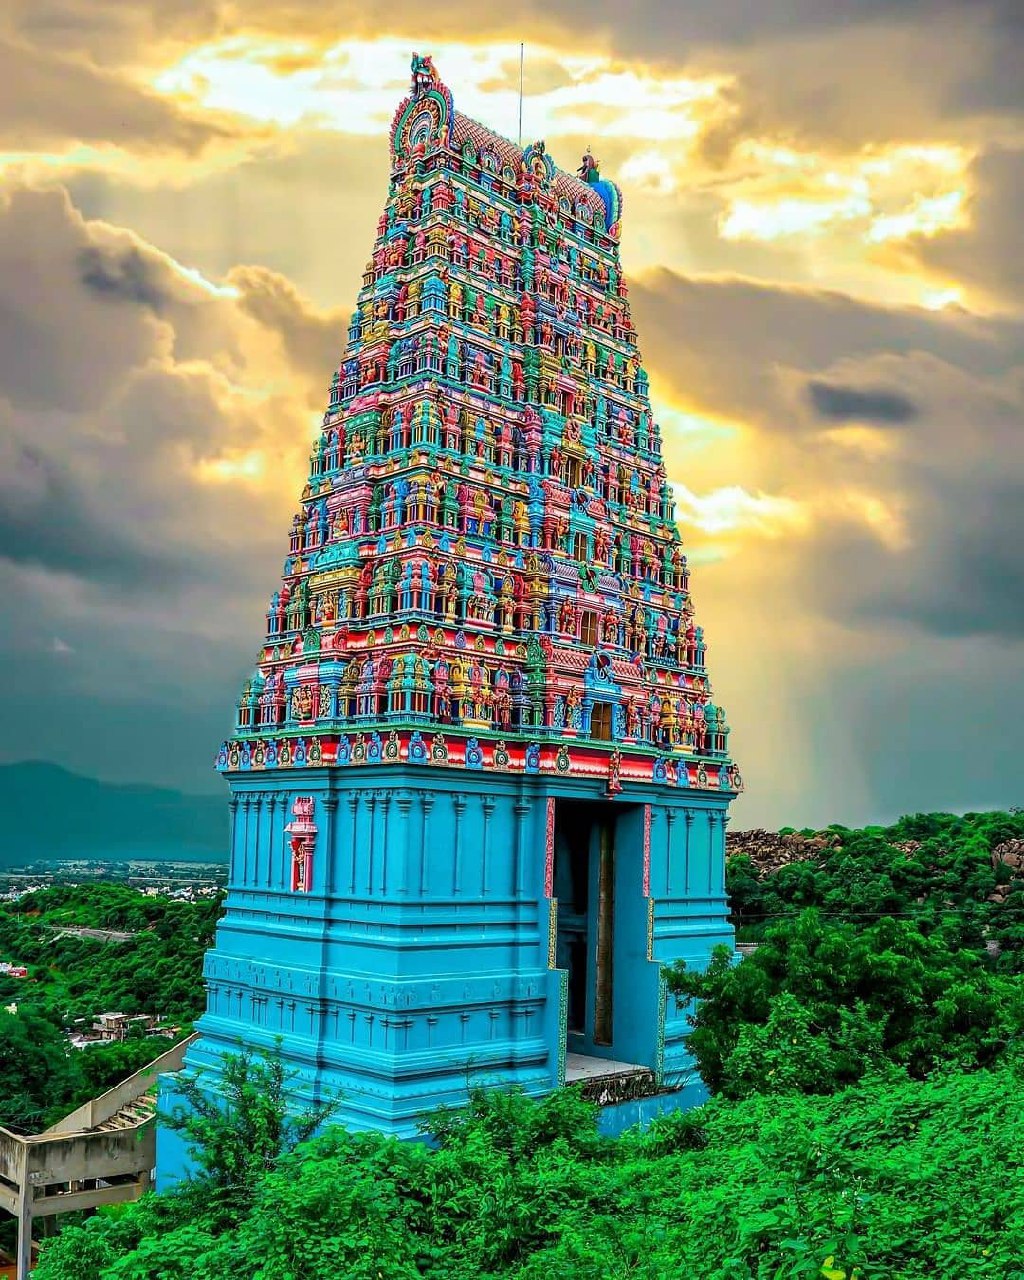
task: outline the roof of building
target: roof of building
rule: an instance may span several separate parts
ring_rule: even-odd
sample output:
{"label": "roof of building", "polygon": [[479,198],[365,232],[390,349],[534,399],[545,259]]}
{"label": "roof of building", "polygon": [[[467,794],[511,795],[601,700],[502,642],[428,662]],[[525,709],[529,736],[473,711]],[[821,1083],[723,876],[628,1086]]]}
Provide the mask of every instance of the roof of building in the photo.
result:
{"label": "roof of building", "polygon": [[[490,148],[495,152],[501,165],[509,164],[516,173],[524,159],[525,149],[461,112],[457,110],[454,114],[452,133],[453,142],[460,147],[468,140],[479,150]],[[594,186],[556,166],[553,186],[558,197],[568,199],[572,205],[583,202],[604,215],[605,205]]]}

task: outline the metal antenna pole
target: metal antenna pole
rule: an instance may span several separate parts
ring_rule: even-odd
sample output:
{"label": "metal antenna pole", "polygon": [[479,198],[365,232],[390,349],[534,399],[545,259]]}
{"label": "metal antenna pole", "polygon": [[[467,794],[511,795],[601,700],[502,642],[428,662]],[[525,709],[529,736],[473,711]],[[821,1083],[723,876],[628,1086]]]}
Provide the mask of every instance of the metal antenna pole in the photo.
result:
{"label": "metal antenna pole", "polygon": [[520,51],[520,81],[519,104],[519,146],[522,147],[522,122],[523,100],[523,79],[524,57],[524,43],[521,42]]}

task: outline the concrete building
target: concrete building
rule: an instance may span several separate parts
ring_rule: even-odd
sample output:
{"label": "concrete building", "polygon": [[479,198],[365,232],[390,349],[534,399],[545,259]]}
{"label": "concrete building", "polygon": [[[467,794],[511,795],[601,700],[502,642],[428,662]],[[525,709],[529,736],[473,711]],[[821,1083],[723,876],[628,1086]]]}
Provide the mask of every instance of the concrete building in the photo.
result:
{"label": "concrete building", "polygon": [[15,1216],[18,1224],[16,1280],[26,1280],[33,1264],[33,1224],[57,1215],[135,1199],[150,1187],[156,1160],[155,1130],[156,1082],[161,1072],[180,1070],[189,1041],[185,1039],[109,1092],[88,1102],[39,1135],[22,1136],[0,1128],[0,1208]]}

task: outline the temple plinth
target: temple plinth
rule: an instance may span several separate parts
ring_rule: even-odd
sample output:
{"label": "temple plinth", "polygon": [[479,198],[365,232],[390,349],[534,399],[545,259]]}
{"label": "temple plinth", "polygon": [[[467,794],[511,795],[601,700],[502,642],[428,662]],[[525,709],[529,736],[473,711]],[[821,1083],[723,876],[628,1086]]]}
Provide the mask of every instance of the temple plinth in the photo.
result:
{"label": "temple plinth", "polygon": [[[621,194],[588,152],[575,177],[556,168],[541,142],[522,149],[458,112],[429,59],[414,58],[412,87],[392,121],[390,189],[291,532],[282,580],[266,614],[266,635],[217,764],[231,788],[230,893],[205,970],[209,1001],[187,1064],[214,1073],[222,1052],[281,1041],[298,1103],[342,1093],[339,1123],[409,1136],[425,1111],[466,1099],[467,1084],[519,1085],[537,1096],[562,1086],[569,1063],[599,1059],[637,1069],[662,1100],[688,1067],[682,1017],[667,1003],[659,966],[680,958],[700,965],[716,943],[731,942],[724,885],[725,809],[740,787],[723,713],[711,700],[702,629],[694,624],[689,578],[619,261]],[[162,1172],[179,1158],[165,1134]]]}

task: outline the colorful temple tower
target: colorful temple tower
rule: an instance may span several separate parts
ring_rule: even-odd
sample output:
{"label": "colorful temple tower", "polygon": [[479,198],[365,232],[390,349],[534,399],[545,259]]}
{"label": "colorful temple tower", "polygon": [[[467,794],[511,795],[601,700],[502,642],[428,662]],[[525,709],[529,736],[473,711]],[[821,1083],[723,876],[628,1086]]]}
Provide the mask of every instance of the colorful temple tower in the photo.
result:
{"label": "colorful temple tower", "polygon": [[[219,1054],[243,1044],[269,1047],[281,1036],[299,1102],[341,1093],[340,1123],[410,1136],[424,1111],[465,1099],[468,1084],[520,1085],[534,1095],[556,1089],[594,1058],[629,1065],[637,1092],[680,1106],[686,1022],[666,997],[660,964],[681,958],[700,965],[715,944],[731,941],[724,887],[725,809],[740,787],[723,713],[711,700],[702,630],[694,625],[689,580],[619,262],[621,195],[588,153],[576,177],[557,169],[540,141],[523,150],[458,112],[428,58],[413,57],[412,87],[391,125],[391,185],[290,537],[282,584],[271,600],[264,642],[217,763],[231,787],[230,880],[226,911],[205,966],[209,1002],[187,1065],[215,1072]],[[165,1134],[162,1170],[177,1159]]]}

